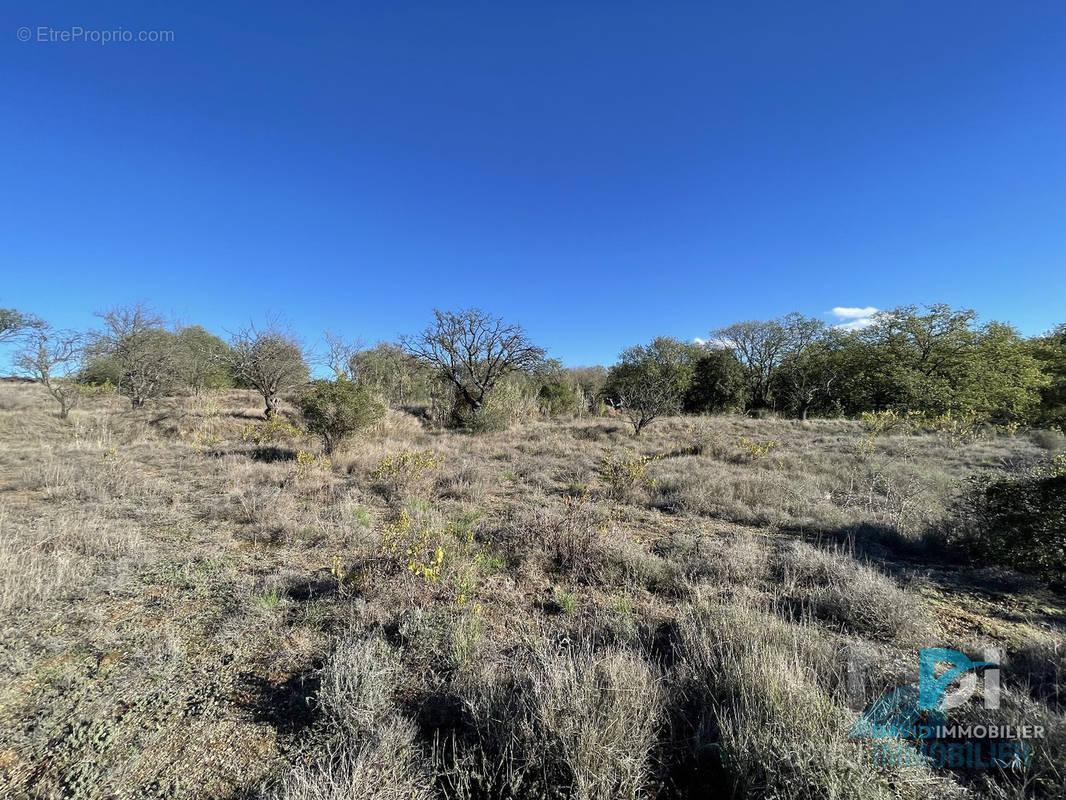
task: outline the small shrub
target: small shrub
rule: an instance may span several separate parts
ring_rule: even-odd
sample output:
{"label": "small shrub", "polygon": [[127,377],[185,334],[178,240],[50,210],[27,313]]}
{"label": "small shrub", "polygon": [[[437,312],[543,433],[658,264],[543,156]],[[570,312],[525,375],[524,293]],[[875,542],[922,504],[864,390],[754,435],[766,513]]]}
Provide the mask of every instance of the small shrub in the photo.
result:
{"label": "small shrub", "polygon": [[398,632],[404,646],[404,658],[408,666],[417,665],[419,669],[446,671],[457,670],[475,661],[482,645],[485,631],[480,605],[459,606],[437,606],[427,609],[416,608],[403,613],[399,619]]}
{"label": "small shrub", "polygon": [[330,458],[324,454],[317,456],[315,454],[303,451],[298,451],[296,460],[298,476],[305,476],[311,474],[316,470],[329,473],[332,468],[332,463]]}
{"label": "small shrub", "polygon": [[1002,476],[984,475],[971,477],[963,494],[954,506],[954,525],[949,537],[985,563],[1004,565],[1035,574],[1056,586],[1066,585],[1066,455],[1060,455],[1022,476]]}
{"label": "small shrub", "polygon": [[768,554],[763,540],[744,530],[737,530],[721,535],[706,535],[697,531],[689,533],[677,533],[659,542],[655,551],[668,562],[675,565],[687,579],[711,581],[720,585],[741,584],[753,585],[765,578],[768,567]]}
{"label": "small shrub", "polygon": [[259,595],[257,599],[259,605],[265,609],[270,610],[278,609],[282,605],[283,599],[276,589],[270,589]]}
{"label": "small shrub", "polygon": [[422,763],[416,743],[417,728],[411,721],[397,715],[391,699],[400,671],[398,653],[378,635],[361,638],[355,635],[344,635],[320,674],[320,688],[314,700],[330,734],[318,759],[307,763],[304,759],[266,796],[275,800],[431,800],[433,796],[428,763]]}
{"label": "small shrub", "polygon": [[458,614],[453,620],[450,631],[452,667],[460,668],[471,661],[476,655],[480,647],[484,632],[484,625],[479,606],[475,606]]}
{"label": "small shrub", "polygon": [[526,798],[600,800],[636,800],[656,795],[654,750],[665,715],[665,695],[658,670],[637,655],[616,648],[598,653],[587,643],[558,647],[537,641],[504,676],[497,673],[481,675],[458,688],[471,724],[463,734],[436,750],[437,774],[448,798]]}
{"label": "small shrub", "polygon": [[587,494],[579,497],[565,497],[564,514],[554,514],[539,510],[534,521],[555,570],[585,577],[593,573],[603,561],[602,535],[608,523],[600,518],[588,501]]}
{"label": "small shrub", "polygon": [[345,738],[325,744],[321,757],[309,764],[299,763],[277,788],[265,795],[270,800],[435,800],[428,764],[421,761],[417,744],[417,726],[410,720],[389,716],[372,735],[355,739]]}
{"label": "small shrub", "polygon": [[251,423],[245,426],[242,432],[242,439],[260,446],[267,445],[275,445],[305,436],[305,432],[282,417],[276,415],[263,422]]}
{"label": "small shrub", "polygon": [[1061,430],[1049,429],[1040,429],[1031,432],[1030,437],[1034,444],[1042,449],[1052,452],[1066,451],[1066,435]]}
{"label": "small shrub", "polygon": [[932,628],[932,624],[918,597],[902,589],[888,576],[840,551],[828,551],[797,541],[791,541],[776,554],[777,579],[788,596],[785,601],[823,621],[842,626],[848,632],[884,640],[895,641],[904,646],[919,643]]}
{"label": "small shrub", "polygon": [[607,495],[612,499],[623,502],[630,501],[645,489],[654,489],[656,482],[646,476],[647,467],[661,456],[643,456],[627,451],[620,455],[608,450],[604,453],[600,466],[600,474],[605,484]]}
{"label": "small shrub", "polygon": [[552,742],[571,776],[573,791],[569,796],[599,800],[634,800],[645,796],[650,787],[652,774],[650,755],[664,714],[664,699],[657,674],[647,662],[635,655],[621,651],[594,653],[587,646],[539,654],[539,667],[534,671],[532,692],[542,735]]}
{"label": "small shrub", "polygon": [[436,479],[436,488],[440,495],[445,498],[474,502],[481,502],[489,488],[486,473],[482,465],[478,463],[467,463],[444,472]]}
{"label": "small shrub", "polygon": [[794,800],[822,800],[826,798],[916,798],[936,795],[935,777],[923,767],[880,767],[856,757],[855,743],[845,737],[852,714],[832,692],[845,682],[840,654],[817,628],[806,624],[791,624],[750,606],[701,606],[680,618],[676,671],[679,687],[685,699],[685,715],[694,766],[700,783],[721,785],[726,796]]}
{"label": "small shrub", "polygon": [[780,446],[780,442],[774,440],[770,440],[763,442],[759,442],[746,437],[741,437],[740,443],[747,453],[750,460],[755,461],[765,456],[772,450]]}
{"label": "small shrub", "polygon": [[694,425],[687,444],[679,448],[679,452],[695,455],[705,455],[717,458],[722,458],[727,454],[727,450],[716,430],[704,419],[699,419]]}
{"label": "small shrub", "polygon": [[634,610],[633,601],[627,596],[623,595],[611,599],[610,608],[616,613],[622,616],[628,616],[632,614]]}
{"label": "small shrub", "polygon": [[325,454],[330,455],[347,438],[368,428],[383,418],[385,413],[384,405],[370,395],[366,390],[347,380],[339,379],[334,381],[318,380],[312,382],[299,394],[298,405],[306,423],[307,430],[321,437]]}
{"label": "small shrub", "polygon": [[443,461],[443,457],[436,455],[429,449],[422,451],[404,450],[381,460],[370,476],[379,486],[389,498],[394,500],[409,497],[427,495],[433,483],[434,473]]}
{"label": "small shrub", "polygon": [[373,635],[363,639],[352,634],[341,638],[320,676],[321,683],[316,699],[316,705],[330,725],[352,734],[370,734],[387,715],[391,707],[391,696],[400,666],[396,651],[379,636]]}
{"label": "small shrub", "polygon": [[[946,436],[953,445],[960,445],[975,441],[990,424],[987,417],[973,413],[954,414],[950,412],[939,414],[930,414],[917,411],[901,411],[889,410],[862,412],[860,420],[862,425],[868,432],[870,441],[882,435],[897,434],[914,434],[924,432],[936,433]],[[1004,431],[1012,433],[1017,430],[1017,425],[1007,424]]]}
{"label": "small shrub", "polygon": [[554,601],[562,613],[567,614],[571,614],[576,610],[578,602],[576,594],[560,589],[556,589],[554,597]]}
{"label": "small shrub", "polygon": [[862,427],[874,437],[891,433],[910,433],[916,418],[916,413],[903,414],[891,409],[879,411],[863,411],[860,418]]}
{"label": "small shrub", "polygon": [[989,421],[986,417],[972,413],[959,415],[947,413],[939,415],[922,417],[917,425],[921,428],[945,436],[953,446],[958,446],[972,442],[979,438],[986,429],[991,427]]}
{"label": "small shrub", "polygon": [[444,564],[444,532],[433,528],[427,523],[416,524],[405,508],[396,519],[385,527],[381,539],[381,551],[384,556],[404,565],[407,571],[421,578],[427,583],[436,584],[440,579]]}

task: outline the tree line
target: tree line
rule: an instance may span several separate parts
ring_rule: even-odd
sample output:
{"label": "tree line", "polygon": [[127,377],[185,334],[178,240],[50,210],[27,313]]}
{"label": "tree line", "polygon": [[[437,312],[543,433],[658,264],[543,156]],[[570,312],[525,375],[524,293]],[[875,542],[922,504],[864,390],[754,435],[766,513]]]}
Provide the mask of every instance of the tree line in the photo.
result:
{"label": "tree line", "polygon": [[[253,389],[263,397],[265,417],[277,415],[282,397],[291,396],[320,429],[366,427],[384,407],[422,408],[442,424],[477,430],[503,426],[525,416],[615,412],[627,416],[636,435],[658,417],[680,413],[774,413],[802,418],[892,411],[925,417],[964,416],[990,421],[1058,426],[1066,424],[1066,324],[1040,337],[1026,338],[1000,321],[980,324],[974,311],[941,305],[899,308],[880,313],[862,330],[842,330],[796,312],[774,320],[740,322],[712,331],[709,342],[696,343],[665,337],[625,349],[612,367],[565,368],[533,343],[522,328],[481,310],[437,311],[424,331],[366,349],[327,333],[327,354],[319,359],[334,375],[328,380],[311,380],[311,356],[296,336],[276,323],[245,326],[224,339],[199,326],[172,326],[146,306],[136,305],[101,312],[99,329],[87,332],[56,330],[37,317],[11,309],[0,309],[0,341],[18,341],[14,362],[18,372],[41,383],[56,401],[64,418],[84,396],[113,387],[136,408],[167,394],[239,388]],[[323,434],[327,450],[336,444]]]}
{"label": "tree line", "polygon": [[810,416],[857,416],[865,412],[893,411],[925,417],[966,416],[997,422],[1061,425],[1066,421],[1066,324],[1043,336],[1025,339],[1011,326],[996,321],[978,325],[976,312],[935,305],[922,308],[908,306],[876,314],[870,325],[860,330],[842,330],[796,312],[774,320],[740,322],[712,331],[713,340],[701,345],[665,338],[625,350],[608,375],[604,396],[628,411],[637,431],[657,416],[683,411],[701,413],[731,410],[746,413],[773,412],[804,419]]}

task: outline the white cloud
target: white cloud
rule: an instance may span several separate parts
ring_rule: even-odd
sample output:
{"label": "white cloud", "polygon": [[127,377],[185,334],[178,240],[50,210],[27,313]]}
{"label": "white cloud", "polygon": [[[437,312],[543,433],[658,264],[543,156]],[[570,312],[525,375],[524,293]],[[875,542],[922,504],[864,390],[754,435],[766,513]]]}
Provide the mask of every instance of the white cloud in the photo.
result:
{"label": "white cloud", "polygon": [[842,330],[850,331],[863,329],[875,324],[876,320],[875,317],[870,317],[866,318],[862,318],[838,324],[832,327]]}
{"label": "white cloud", "polygon": [[694,337],[692,341],[695,344],[706,347],[710,349],[729,349],[733,345],[728,339],[720,337],[714,337],[707,339],[699,337]]}
{"label": "white cloud", "polygon": [[833,327],[843,330],[860,330],[875,324],[877,317],[881,312],[878,308],[871,306],[865,307],[834,307],[829,313],[841,321]]}
{"label": "white cloud", "polygon": [[844,319],[867,318],[876,315],[880,311],[875,307],[869,306],[867,307],[834,307],[830,313],[839,319]]}

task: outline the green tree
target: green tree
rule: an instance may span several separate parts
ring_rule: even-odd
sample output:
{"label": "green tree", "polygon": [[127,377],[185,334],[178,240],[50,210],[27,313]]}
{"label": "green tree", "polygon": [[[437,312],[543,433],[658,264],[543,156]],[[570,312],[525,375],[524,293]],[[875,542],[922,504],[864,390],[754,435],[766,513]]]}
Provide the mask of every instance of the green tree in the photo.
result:
{"label": "green tree", "polygon": [[1029,350],[1040,366],[1041,370],[1046,377],[1046,385],[1042,387],[1040,408],[1037,417],[1039,422],[1066,426],[1066,324],[1061,324],[1049,333],[1030,342]]}
{"label": "green tree", "polygon": [[880,314],[876,324],[856,335],[858,341],[849,364],[852,381],[864,383],[863,400],[849,399],[851,413],[867,410],[896,409],[902,411],[916,411],[926,415],[971,414],[1006,420],[1024,420],[1039,402],[1039,392],[1046,381],[1030,348],[1012,327],[994,321],[978,327],[974,310],[955,310],[944,304],[926,306],[922,312],[911,305]]}
{"label": "green tree", "polygon": [[691,386],[695,364],[703,354],[703,348],[668,337],[658,337],[647,346],[633,346],[622,352],[617,363],[609,370],[604,390],[604,397],[627,416],[634,428],[634,436],[639,436],[642,430],[658,417],[680,413],[685,395]]}
{"label": "green tree", "polygon": [[999,421],[1025,421],[1033,418],[1041,403],[1041,390],[1050,385],[1050,380],[1041,369],[1041,363],[1032,353],[1028,344],[1012,326],[997,322],[990,322],[979,329],[975,348],[964,379],[958,387],[956,404],[964,411]]}
{"label": "green tree", "polygon": [[790,377],[800,376],[805,369],[802,359],[803,352],[822,337],[825,327],[823,321],[794,312],[781,318],[767,321],[743,321],[714,331],[712,335],[721,343],[730,348],[747,372],[749,409],[773,408],[773,389],[778,378],[777,371],[787,358],[793,361]]}
{"label": "green tree", "polygon": [[569,372],[560,369],[542,380],[537,391],[537,400],[542,413],[554,418],[562,416],[577,414],[587,409],[584,393],[580,385]]}
{"label": "green tree", "polygon": [[955,310],[944,304],[925,306],[924,314],[911,305],[881,313],[874,324],[859,336],[874,345],[871,362],[865,370],[875,390],[874,402],[877,407],[919,411],[926,414],[935,415],[960,411],[955,400],[955,387],[966,371],[976,347],[977,337],[972,326],[977,314],[971,309]]}
{"label": "green tree", "polygon": [[566,371],[576,383],[582,392],[585,410],[592,412],[602,409],[602,399],[603,389],[606,383],[607,369],[600,365],[565,368]]}
{"label": "green tree", "polygon": [[344,440],[370,427],[384,416],[385,408],[370,392],[345,378],[333,380],[313,380],[298,393],[297,403],[305,422],[307,430],[320,436],[325,454],[332,454]]}
{"label": "green tree", "polygon": [[121,379],[121,373],[115,360],[109,356],[99,354],[99,350],[94,344],[90,344],[86,349],[84,362],[77,374],[77,382],[92,386],[103,386],[109,384],[117,388]]}
{"label": "green tree", "polygon": [[232,361],[229,344],[200,326],[194,325],[181,328],[177,333],[177,341],[181,363],[181,376],[185,383],[196,392],[234,388],[235,381],[228,365]]}
{"label": "green tree", "polygon": [[731,350],[716,348],[710,349],[698,356],[693,366],[691,383],[685,394],[683,404],[684,410],[693,413],[718,413],[742,409],[746,404],[748,385],[747,377],[743,366]]}

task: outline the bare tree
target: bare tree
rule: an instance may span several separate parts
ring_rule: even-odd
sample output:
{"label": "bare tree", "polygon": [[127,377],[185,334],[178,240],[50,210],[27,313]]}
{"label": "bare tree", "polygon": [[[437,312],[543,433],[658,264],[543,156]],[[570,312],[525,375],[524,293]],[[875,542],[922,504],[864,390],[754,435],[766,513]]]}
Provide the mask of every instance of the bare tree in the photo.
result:
{"label": "bare tree", "polygon": [[723,344],[732,349],[747,371],[748,375],[751,407],[764,408],[771,406],[771,391],[776,372],[784,360],[803,351],[822,336],[824,329],[824,322],[793,312],[782,318],[766,321],[744,321],[716,330],[712,333]]}
{"label": "bare tree", "polygon": [[403,349],[437,372],[442,379],[455,388],[458,400],[476,414],[480,412],[488,395],[501,378],[511,373],[532,371],[544,358],[546,351],[533,345],[519,325],[507,325],[499,318],[479,309],[469,309],[458,312],[434,311],[436,321],[417,336],[401,338]]}
{"label": "bare tree", "polygon": [[44,328],[44,322],[35,316],[24,313],[12,308],[0,308],[0,343],[9,342],[27,333]]}
{"label": "bare tree", "polygon": [[175,385],[181,370],[179,349],[174,335],[165,329],[163,318],[144,305],[137,304],[118,308],[96,314],[104,321],[104,331],[96,335],[91,347],[92,354],[110,359],[114,363],[119,379],[118,390],[130,398],[132,408],[141,408],[147,400],[163,395]]}
{"label": "bare tree", "polygon": [[226,356],[233,374],[239,381],[261,393],[265,402],[265,416],[270,419],[278,412],[281,394],[306,382],[309,378],[309,369],[301,346],[295,336],[282,330],[273,323],[263,330],[252,325],[240,330],[231,337],[230,351]]}
{"label": "bare tree", "polygon": [[356,382],[359,365],[357,357],[363,349],[363,343],[359,340],[352,342],[337,334],[327,331],[325,337],[327,350],[325,358],[326,364],[334,374],[336,379],[344,379]]}
{"label": "bare tree", "polygon": [[86,339],[82,334],[71,331],[55,331],[43,326],[35,330],[30,340],[15,356],[15,365],[19,371],[43,385],[60,406],[60,419],[67,419],[69,412],[85,395],[84,389],[75,382],[72,376],[81,362]]}

